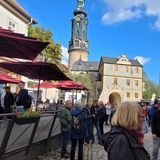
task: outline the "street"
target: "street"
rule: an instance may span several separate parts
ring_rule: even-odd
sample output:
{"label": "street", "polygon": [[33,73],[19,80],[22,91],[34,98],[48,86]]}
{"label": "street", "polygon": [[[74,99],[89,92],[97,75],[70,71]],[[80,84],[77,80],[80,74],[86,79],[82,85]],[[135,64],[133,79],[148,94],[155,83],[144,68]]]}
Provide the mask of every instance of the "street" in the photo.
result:
{"label": "street", "polygon": [[[92,144],[94,145],[85,145],[84,150],[84,160],[108,160],[106,151],[104,150],[103,146],[101,146],[96,143]],[[35,160],[60,160],[61,158],[60,159],[61,155],[60,152],[61,150],[59,149],[57,150],[52,150],[48,152],[48,154],[37,157]],[[151,156],[152,148],[152,137],[151,132],[149,132],[145,135],[144,142],[145,142],[144,145],[147,150],[150,154]],[[158,160],[160,160],[160,153],[159,156]],[[110,129],[108,128],[106,128],[106,131]],[[69,147],[70,149],[70,146]]]}

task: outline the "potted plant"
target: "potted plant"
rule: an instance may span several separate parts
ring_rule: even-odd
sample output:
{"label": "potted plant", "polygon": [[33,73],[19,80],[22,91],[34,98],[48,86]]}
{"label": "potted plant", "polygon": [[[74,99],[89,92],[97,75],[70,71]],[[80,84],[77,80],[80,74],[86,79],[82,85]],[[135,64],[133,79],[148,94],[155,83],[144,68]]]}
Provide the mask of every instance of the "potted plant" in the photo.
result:
{"label": "potted plant", "polygon": [[40,117],[40,113],[36,111],[31,112],[33,111],[27,111],[25,112],[16,112],[16,116],[15,121],[18,125],[26,124],[35,123],[39,121]]}

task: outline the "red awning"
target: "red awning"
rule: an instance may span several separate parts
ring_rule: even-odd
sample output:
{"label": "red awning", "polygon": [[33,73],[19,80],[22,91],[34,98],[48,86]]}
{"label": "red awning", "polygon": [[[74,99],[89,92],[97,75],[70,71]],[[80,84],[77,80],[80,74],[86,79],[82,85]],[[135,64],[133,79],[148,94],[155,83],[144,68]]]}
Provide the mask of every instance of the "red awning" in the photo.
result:
{"label": "red awning", "polygon": [[20,81],[16,79],[9,76],[8,75],[1,72],[0,73],[0,84],[12,83],[15,84],[19,83]]}
{"label": "red awning", "polygon": [[26,37],[23,34],[15,33],[9,30],[1,29],[0,27],[0,56],[2,56],[12,58],[19,58],[23,59],[34,60],[37,56],[49,43],[47,42],[42,42],[32,38]]}
{"label": "red awning", "polygon": [[[46,89],[50,88],[54,88],[53,84],[50,83],[46,81],[41,83],[40,82],[39,88],[46,88]],[[34,85],[36,86],[33,86],[33,88],[38,88],[38,85]]]}
{"label": "red awning", "polygon": [[77,82],[71,81],[62,81],[64,82],[59,82],[59,83],[52,85],[56,88],[66,90],[87,90],[87,88],[83,85]]}

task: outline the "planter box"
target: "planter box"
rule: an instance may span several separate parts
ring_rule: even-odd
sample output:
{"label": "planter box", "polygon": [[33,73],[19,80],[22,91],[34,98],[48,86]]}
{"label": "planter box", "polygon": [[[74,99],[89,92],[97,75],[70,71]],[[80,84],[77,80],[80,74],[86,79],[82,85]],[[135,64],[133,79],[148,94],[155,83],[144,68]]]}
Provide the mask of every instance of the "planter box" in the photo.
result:
{"label": "planter box", "polygon": [[16,118],[15,121],[16,124],[21,125],[26,124],[35,123],[39,121],[40,117],[30,117],[28,118]]}

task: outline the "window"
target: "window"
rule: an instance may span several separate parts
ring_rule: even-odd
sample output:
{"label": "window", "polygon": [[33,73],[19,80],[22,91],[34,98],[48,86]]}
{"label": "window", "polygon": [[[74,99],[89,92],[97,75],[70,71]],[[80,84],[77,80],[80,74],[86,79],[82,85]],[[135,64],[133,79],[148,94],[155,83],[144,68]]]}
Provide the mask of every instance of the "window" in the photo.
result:
{"label": "window", "polygon": [[113,83],[114,84],[118,84],[118,78],[114,78]]}
{"label": "window", "polygon": [[127,79],[126,82],[126,86],[130,86],[130,79]]}
{"label": "window", "polygon": [[125,71],[128,72],[129,72],[129,66],[125,66]]}
{"label": "window", "polygon": [[126,94],[127,98],[130,98],[130,92],[127,92]]}
{"label": "window", "polygon": [[138,93],[135,93],[135,98],[138,98]]}
{"label": "window", "polygon": [[8,22],[8,29],[14,31],[12,32],[16,32],[17,26],[18,25],[14,22],[10,20]]}
{"label": "window", "polygon": [[114,71],[117,72],[118,72],[118,65],[114,65]]}
{"label": "window", "polygon": [[139,73],[139,67],[136,67],[136,73]]}
{"label": "window", "polygon": [[139,85],[138,80],[135,80],[135,86],[138,87]]}

